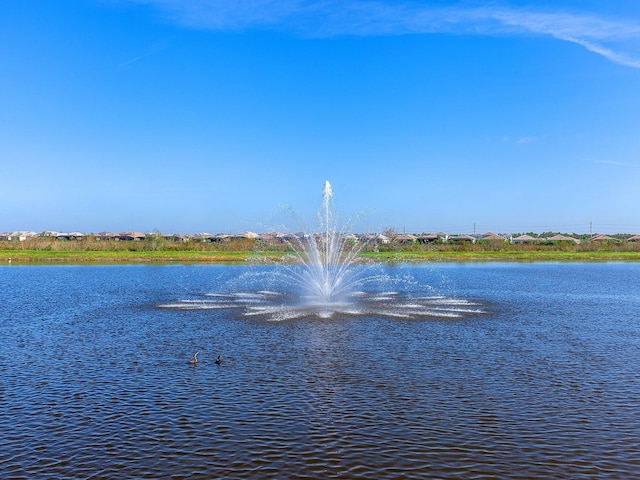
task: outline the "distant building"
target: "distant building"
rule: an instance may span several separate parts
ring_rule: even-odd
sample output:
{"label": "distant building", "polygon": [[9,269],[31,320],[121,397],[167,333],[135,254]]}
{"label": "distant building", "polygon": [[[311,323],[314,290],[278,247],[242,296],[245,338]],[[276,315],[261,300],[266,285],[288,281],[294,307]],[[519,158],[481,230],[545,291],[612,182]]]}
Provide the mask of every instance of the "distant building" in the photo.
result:
{"label": "distant building", "polygon": [[545,240],[544,238],[539,237],[535,237],[525,234],[517,236],[511,239],[511,243],[522,244],[538,243]]}
{"label": "distant building", "polygon": [[599,234],[594,236],[589,239],[592,242],[618,242],[619,240],[613,237],[607,235]]}
{"label": "distant building", "polygon": [[417,237],[411,234],[399,234],[393,237],[393,241],[400,244],[411,244],[416,242],[417,241]]}
{"label": "distant building", "polygon": [[558,234],[551,237],[548,237],[547,240],[553,242],[573,242],[577,244],[581,243],[578,239],[568,236],[560,234]]}
{"label": "distant building", "polygon": [[117,240],[119,236],[118,234],[110,232],[103,231],[93,234],[93,235],[96,240]]}
{"label": "distant building", "polygon": [[461,235],[453,235],[449,236],[447,241],[449,242],[456,243],[476,243],[476,238],[470,235],[463,234]]}
{"label": "distant building", "polygon": [[195,241],[199,242],[210,243],[216,241],[215,236],[211,234],[205,232],[201,232],[194,235],[193,235],[192,239]]}
{"label": "distant building", "polygon": [[10,240],[25,241],[30,238],[35,237],[38,235],[36,232],[28,231],[17,231],[10,233],[7,238],[7,240]]}
{"label": "distant building", "polygon": [[118,234],[118,238],[119,240],[128,241],[140,241],[145,239],[145,234],[141,232],[122,232]]}
{"label": "distant building", "polygon": [[435,233],[427,234],[422,234],[417,236],[417,241],[422,244],[441,242],[446,241],[447,237],[446,233],[440,232]]}
{"label": "distant building", "polygon": [[491,232],[488,232],[481,235],[481,237],[477,240],[480,240],[490,242],[504,242],[508,241],[507,238],[506,238],[502,236]]}
{"label": "distant building", "polygon": [[390,241],[389,237],[382,234],[369,233],[367,234],[362,234],[356,235],[359,242],[366,243],[371,243],[388,244]]}

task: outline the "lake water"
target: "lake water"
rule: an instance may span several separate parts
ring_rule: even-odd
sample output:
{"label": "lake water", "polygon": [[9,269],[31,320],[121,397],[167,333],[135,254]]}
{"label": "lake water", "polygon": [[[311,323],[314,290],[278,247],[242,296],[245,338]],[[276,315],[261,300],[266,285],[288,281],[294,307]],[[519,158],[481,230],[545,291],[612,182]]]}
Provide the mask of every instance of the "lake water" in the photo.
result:
{"label": "lake water", "polygon": [[[630,478],[640,473],[640,264],[447,264],[388,267],[387,274],[412,279],[409,290],[393,293],[411,298],[421,292],[465,306],[460,315],[398,317],[376,314],[373,308],[357,314],[337,314],[328,319],[309,314],[281,322],[267,315],[248,315],[251,301],[208,304],[211,294],[231,294],[245,286],[249,266],[0,266],[0,478],[128,479],[135,478],[208,479],[449,478]],[[199,350],[199,365],[186,363]],[[203,308],[186,308],[191,301]],[[222,365],[213,361],[221,353]]]}

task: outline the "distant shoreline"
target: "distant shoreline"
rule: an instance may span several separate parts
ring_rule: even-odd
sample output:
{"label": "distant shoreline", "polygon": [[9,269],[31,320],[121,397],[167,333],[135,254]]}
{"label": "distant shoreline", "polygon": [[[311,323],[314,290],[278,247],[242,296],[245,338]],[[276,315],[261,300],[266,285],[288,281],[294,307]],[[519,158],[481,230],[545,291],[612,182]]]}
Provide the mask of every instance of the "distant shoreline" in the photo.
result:
{"label": "distant shoreline", "polygon": [[[0,265],[117,265],[128,264],[137,265],[206,264],[227,264],[231,265],[254,264],[278,264],[287,262],[287,254],[283,252],[223,251],[40,251],[18,250],[0,250]],[[640,262],[640,252],[632,251],[555,251],[533,250],[504,251],[496,250],[468,251],[435,251],[407,251],[363,252],[359,256],[362,260],[393,264],[410,263],[483,262]]]}

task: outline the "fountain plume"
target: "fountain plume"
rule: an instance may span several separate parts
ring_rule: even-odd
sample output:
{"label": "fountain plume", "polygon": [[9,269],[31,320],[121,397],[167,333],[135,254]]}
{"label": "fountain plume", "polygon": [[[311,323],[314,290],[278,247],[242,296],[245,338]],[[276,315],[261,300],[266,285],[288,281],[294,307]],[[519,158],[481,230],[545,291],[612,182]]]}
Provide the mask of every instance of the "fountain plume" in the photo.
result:
{"label": "fountain plume", "polygon": [[[348,233],[348,224],[341,228],[338,216],[333,206],[333,190],[331,184],[326,180],[322,193],[322,203],[317,215],[317,226],[313,233],[300,234],[285,239],[292,252],[289,261],[272,269],[259,269],[238,278],[233,291],[229,293],[215,293],[205,294],[206,299],[189,299],[162,305],[163,308],[175,308],[188,310],[217,309],[242,309],[245,316],[263,316],[270,320],[278,321],[309,317],[332,318],[336,315],[343,316],[381,316],[399,319],[424,318],[457,318],[484,313],[478,304],[467,300],[445,297],[432,293],[433,287],[427,286],[428,295],[424,293],[425,286],[417,285],[411,278],[392,276],[386,273],[383,265],[368,262],[365,266],[358,256],[365,244]],[[402,287],[400,291],[389,288]]]}
{"label": "fountain plume", "polygon": [[330,182],[326,181],[323,189],[322,200],[322,207],[318,215],[319,232],[305,235],[290,244],[303,267],[302,271],[297,271],[292,275],[297,278],[312,300],[327,303],[344,298],[353,288],[359,284],[361,279],[354,269],[358,254],[363,246],[356,241],[344,230],[339,229],[332,204],[333,191]]}

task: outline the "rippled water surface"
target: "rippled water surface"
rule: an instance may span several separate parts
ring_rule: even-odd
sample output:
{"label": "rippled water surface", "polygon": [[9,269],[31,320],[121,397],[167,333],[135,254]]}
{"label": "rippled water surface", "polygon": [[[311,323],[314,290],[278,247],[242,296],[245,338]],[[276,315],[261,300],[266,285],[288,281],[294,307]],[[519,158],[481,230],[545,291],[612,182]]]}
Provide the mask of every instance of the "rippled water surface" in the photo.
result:
{"label": "rippled water surface", "polygon": [[[389,268],[389,274],[411,280],[379,291],[358,292],[347,307],[317,311],[272,298],[285,294],[249,283],[248,267],[208,266],[114,266],[0,267],[0,478],[98,478],[253,479],[278,478],[631,478],[640,472],[640,264],[445,264]],[[273,315],[284,304],[293,315]],[[198,365],[186,363],[198,350]],[[252,281],[270,274],[266,268]]]}

